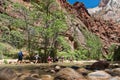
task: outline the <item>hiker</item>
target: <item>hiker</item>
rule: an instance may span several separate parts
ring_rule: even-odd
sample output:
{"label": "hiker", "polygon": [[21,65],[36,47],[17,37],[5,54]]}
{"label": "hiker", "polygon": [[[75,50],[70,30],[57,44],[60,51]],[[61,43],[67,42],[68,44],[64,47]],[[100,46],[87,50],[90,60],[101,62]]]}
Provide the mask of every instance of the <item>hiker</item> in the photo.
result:
{"label": "hiker", "polygon": [[72,62],[73,62],[74,58],[73,60],[73,57],[70,57],[69,61]]}
{"label": "hiker", "polygon": [[61,56],[61,62],[64,62],[64,56]]}
{"label": "hiker", "polygon": [[59,60],[58,56],[57,58],[56,56],[53,61],[54,62],[58,62]]}
{"label": "hiker", "polygon": [[17,63],[22,63],[23,56],[23,52],[21,51],[19,51],[18,54],[18,59]]}
{"label": "hiker", "polygon": [[52,59],[49,55],[47,59],[47,60],[49,64],[52,62]]}
{"label": "hiker", "polygon": [[39,58],[39,54],[36,53],[35,57],[34,55],[35,59],[35,64],[37,64],[40,57]]}

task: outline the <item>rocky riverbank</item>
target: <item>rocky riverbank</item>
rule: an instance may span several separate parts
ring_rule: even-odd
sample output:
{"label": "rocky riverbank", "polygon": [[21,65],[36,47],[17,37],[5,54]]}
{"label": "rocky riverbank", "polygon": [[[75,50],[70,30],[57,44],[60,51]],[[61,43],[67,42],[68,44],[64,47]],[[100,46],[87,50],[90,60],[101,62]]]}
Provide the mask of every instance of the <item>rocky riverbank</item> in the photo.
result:
{"label": "rocky riverbank", "polygon": [[89,65],[83,65],[76,63],[63,63],[47,64],[43,63],[45,64],[40,63],[42,64],[27,64],[11,65],[12,64],[6,65],[1,65],[0,68],[0,80],[120,80],[120,67],[119,63],[118,65],[113,65],[105,66],[108,64],[105,62],[96,62],[92,64],[88,66]]}

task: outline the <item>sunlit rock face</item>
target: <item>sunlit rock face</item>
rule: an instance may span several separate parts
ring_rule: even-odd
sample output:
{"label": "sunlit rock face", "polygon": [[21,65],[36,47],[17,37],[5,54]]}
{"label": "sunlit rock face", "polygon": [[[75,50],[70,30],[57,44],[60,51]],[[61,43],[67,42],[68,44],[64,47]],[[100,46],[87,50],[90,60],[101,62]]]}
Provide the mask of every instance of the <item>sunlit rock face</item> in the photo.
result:
{"label": "sunlit rock face", "polygon": [[119,15],[120,11],[120,0],[101,0],[101,1],[98,7],[90,9],[88,9],[89,13],[92,15],[101,17],[105,19],[106,20],[110,20],[111,19],[115,21],[116,22],[120,22],[120,13]]}
{"label": "sunlit rock face", "polygon": [[[98,6],[98,9],[95,9],[99,11],[94,12],[97,14],[94,16],[104,17],[102,18],[107,17],[104,19],[108,19],[109,21],[107,21],[97,17],[92,17],[88,12],[84,5],[84,4],[77,2],[75,4],[71,5],[66,1],[68,0],[56,0],[59,5],[60,5],[60,9],[64,10],[66,15],[65,16],[67,25],[71,28],[64,34],[64,35],[69,43],[72,49],[77,49],[77,44],[83,44],[84,46],[85,42],[85,38],[84,35],[81,31],[80,27],[86,28],[90,31],[97,35],[101,40],[103,44],[103,49],[106,49],[106,45],[108,48],[112,43],[116,43],[116,44],[120,43],[120,25],[115,24],[115,22],[114,21],[110,21],[109,19],[108,18],[113,17],[113,18],[115,17],[111,16],[109,17],[108,13],[111,11],[112,14],[115,10],[117,11],[114,13],[117,13],[118,10],[119,12],[119,5],[117,6],[119,0],[111,0],[104,6]],[[0,0],[1,2],[0,1],[0,13],[5,13],[10,16],[16,18],[23,18],[20,15],[15,12],[12,12],[12,8],[11,6],[7,6],[5,11],[5,9],[1,6],[2,5],[4,5],[4,2]],[[22,1],[24,0],[10,0],[13,2],[17,2],[28,7],[31,5],[29,2],[25,2],[28,0]],[[76,39],[78,41],[74,41],[75,39],[74,39],[74,35],[76,35]],[[114,8],[115,8],[114,10],[112,7],[115,6]],[[119,15],[120,14],[115,14],[115,15]]]}
{"label": "sunlit rock face", "polygon": [[102,10],[102,8],[106,6],[108,4],[109,0],[101,0],[99,5],[97,7],[88,9],[89,13],[92,14],[96,13]]}
{"label": "sunlit rock face", "polygon": [[[94,33],[99,37],[100,37],[101,40],[103,44],[103,48],[105,52],[106,48],[111,47],[109,46],[115,43],[117,44],[120,43],[119,37],[120,39],[120,34],[119,29],[120,31],[120,25],[116,24],[116,22],[112,20],[108,19],[109,20],[105,20],[102,18],[100,17],[106,16],[107,12],[105,11],[106,13],[104,13],[103,9],[106,9],[108,5],[108,4],[112,5],[108,2],[105,7],[99,7],[98,5],[98,9],[93,8],[97,11],[94,12],[97,14],[93,14],[93,16],[90,14],[89,13],[85,7],[84,8],[84,4],[76,2],[75,4],[71,5],[70,4],[65,1],[67,0],[58,0],[61,4],[62,7],[65,8],[66,11],[71,14],[76,16],[88,29],[90,31]],[[80,22],[79,24],[81,25]],[[103,13],[105,14],[102,14]]]}
{"label": "sunlit rock face", "polygon": [[105,12],[103,16],[105,20],[106,19],[109,20],[107,19],[112,19],[116,21],[116,22],[120,22],[120,13],[119,15],[120,11],[120,0],[109,0],[108,4],[102,9],[105,11]]}
{"label": "sunlit rock face", "polygon": [[100,5],[99,3],[99,7],[105,7],[110,0],[101,0]]}
{"label": "sunlit rock face", "polygon": [[92,15],[102,10],[102,8],[100,7],[96,7],[94,8],[90,8],[89,7],[88,12]]}

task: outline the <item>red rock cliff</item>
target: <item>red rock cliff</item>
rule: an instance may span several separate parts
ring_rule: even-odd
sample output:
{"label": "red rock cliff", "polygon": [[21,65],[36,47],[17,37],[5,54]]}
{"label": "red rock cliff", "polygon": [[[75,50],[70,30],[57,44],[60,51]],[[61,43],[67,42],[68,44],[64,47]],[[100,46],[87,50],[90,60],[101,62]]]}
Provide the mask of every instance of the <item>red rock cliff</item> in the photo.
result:
{"label": "red rock cliff", "polygon": [[90,16],[90,15],[84,5],[84,4],[77,2],[72,5],[71,5],[65,0],[57,0],[59,1],[61,6],[64,8],[65,8],[65,10],[71,14],[75,15],[75,16],[81,20],[86,26],[88,29],[89,30],[94,33],[98,36],[99,36],[103,43],[103,49],[106,48],[110,47],[111,44],[115,44],[119,45],[120,43],[120,25],[118,24],[117,24],[111,20],[104,20],[100,18]]}

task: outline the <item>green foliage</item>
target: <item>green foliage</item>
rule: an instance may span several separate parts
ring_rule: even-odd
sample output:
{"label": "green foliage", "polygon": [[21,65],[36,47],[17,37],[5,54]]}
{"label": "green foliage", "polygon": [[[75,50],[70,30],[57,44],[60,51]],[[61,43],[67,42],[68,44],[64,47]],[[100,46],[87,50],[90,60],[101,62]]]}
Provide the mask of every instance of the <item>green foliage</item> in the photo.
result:
{"label": "green foliage", "polygon": [[3,26],[8,27],[9,26],[10,28],[11,22],[13,18],[4,13],[5,14],[0,14],[0,30],[1,30]]}
{"label": "green foliage", "polygon": [[108,50],[108,53],[114,53],[115,47],[116,49],[116,45],[114,44],[110,46]]}
{"label": "green foliage", "polygon": [[0,59],[3,59],[3,54],[4,46],[3,48],[0,44]]}
{"label": "green foliage", "polygon": [[108,60],[113,61],[114,57],[114,51],[115,53],[116,44],[115,46],[114,44],[110,46],[108,50],[108,54],[105,55],[105,59]]}
{"label": "green foliage", "polygon": [[[43,59],[47,60],[47,56],[51,54],[52,54],[54,58],[57,52],[60,53],[57,55],[61,56],[72,57],[75,59],[81,60],[82,59],[97,59],[101,57],[101,44],[99,38],[94,35],[87,30],[82,29],[83,34],[85,35],[86,41],[86,45],[87,46],[83,47],[80,46],[78,50],[72,51],[70,46],[66,39],[60,34],[63,34],[68,28],[65,20],[65,16],[66,16],[63,11],[59,9],[59,5],[54,1],[56,0],[40,0],[40,1],[36,3],[35,0],[31,0],[31,2],[32,6],[30,8],[26,8],[24,5],[17,3],[11,3],[11,4],[13,7],[13,12],[20,16],[17,17],[19,18],[14,18],[4,13],[2,14],[0,14],[0,31],[2,31],[3,32],[0,39],[1,42],[5,42],[10,44],[16,48],[20,48],[27,47],[28,50],[30,54],[34,54],[34,51],[38,51],[43,57]],[[1,48],[1,53],[4,53],[5,50],[4,48]],[[5,52],[6,53],[11,53],[11,51],[7,51],[9,52]],[[9,4],[7,3],[5,6],[6,6]],[[4,51],[2,51],[3,49]],[[14,53],[13,51],[12,53]],[[60,48],[62,49],[59,49]]]}
{"label": "green foliage", "polygon": [[60,57],[64,56],[66,58],[71,56],[68,52],[62,51],[60,52],[59,52],[56,54]]}
{"label": "green foliage", "polygon": [[66,52],[64,51],[58,52],[58,55],[59,57],[64,56],[66,58],[73,58],[75,60],[87,60],[89,56],[88,55],[89,52],[87,50],[83,49],[79,50],[72,51],[70,50]]}
{"label": "green foliage", "polygon": [[2,36],[1,37],[3,38],[0,39],[2,42],[6,42],[9,43],[14,46],[18,48],[22,47],[24,42],[23,43],[23,38],[24,38],[22,34],[20,33],[23,33],[18,31],[21,31],[21,27],[22,29],[25,24],[21,19],[15,19],[11,17],[6,14],[0,14],[0,20],[2,24],[1,26],[0,24],[0,31],[2,31]]}
{"label": "green foliage", "polygon": [[4,64],[8,64],[8,62],[5,58],[4,60]]}
{"label": "green foliage", "polygon": [[89,52],[89,56],[87,56],[91,59],[98,59],[102,58],[102,44],[99,37],[98,37],[94,34],[88,31],[88,30],[84,30],[86,31],[83,31],[83,33],[86,39],[86,50],[90,51]]}
{"label": "green foliage", "polygon": [[[39,16],[40,17],[42,21],[41,20],[42,25],[41,23],[39,30],[35,29],[37,31],[40,33],[39,35],[41,39],[41,41],[42,49],[44,50],[44,54],[43,58],[46,59],[49,54],[51,54],[52,51],[52,55],[56,54],[58,42],[59,42],[58,39],[59,39],[58,37],[62,35],[58,35],[63,32],[64,32],[66,28],[66,24],[63,12],[57,9],[53,9],[56,7],[53,7],[53,5],[58,6],[55,2],[54,0],[46,0],[42,1],[42,0],[38,3],[36,3],[32,2],[34,8],[34,12],[35,10]],[[55,57],[54,55],[53,57]]]}
{"label": "green foliage", "polygon": [[67,52],[71,50],[69,43],[67,42],[63,36],[59,36],[58,38],[58,42],[61,44],[62,50],[62,51]]}
{"label": "green foliage", "polygon": [[10,31],[8,27],[4,26],[2,26],[1,29],[2,32],[3,30],[3,33],[0,40],[5,42],[8,41],[9,41],[9,37]]}
{"label": "green foliage", "polygon": [[26,25],[25,21],[24,21],[21,19],[14,19],[12,23],[11,21],[11,24],[12,26],[17,28],[18,30],[18,28],[23,29],[25,29],[25,25]]}
{"label": "green foliage", "polygon": [[76,60],[85,60],[89,59],[89,51],[81,47],[79,50],[75,50],[75,51],[74,54],[75,52],[74,56]]}
{"label": "green foliage", "polygon": [[22,47],[24,44],[24,37],[19,31],[15,31],[15,30],[10,31],[9,28],[2,26],[5,27],[1,29],[3,32],[1,40],[3,42],[7,42],[14,46],[18,48]]}
{"label": "green foliage", "polygon": [[90,50],[90,57],[93,59],[98,59],[102,56],[99,55],[102,54],[102,46],[100,42],[99,38],[96,37],[98,36],[92,35],[91,38],[87,39],[87,45],[89,46]]}
{"label": "green foliage", "polygon": [[105,59],[109,61],[113,61],[113,55],[115,54],[112,53],[107,54],[105,55]]}
{"label": "green foliage", "polygon": [[114,50],[113,60],[116,61],[120,61],[120,46],[116,46]]}
{"label": "green foliage", "polygon": [[14,56],[18,51],[18,50],[6,43],[0,43],[0,56],[1,54],[0,59],[1,59],[5,58],[4,59],[10,58],[14,58]]}
{"label": "green foliage", "polygon": [[24,43],[24,36],[18,31],[11,31],[10,37],[10,41],[12,45],[17,46],[15,47],[19,48],[23,47]]}

